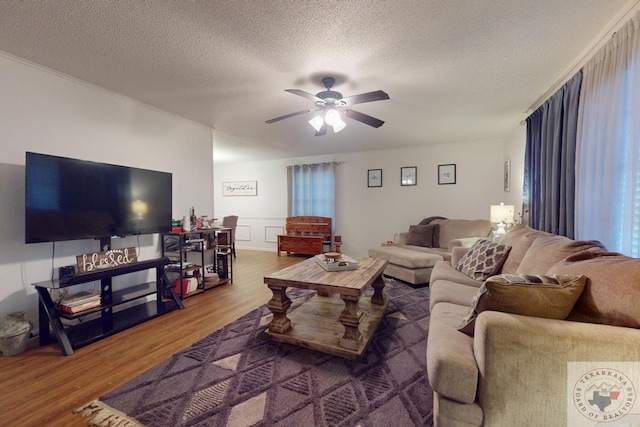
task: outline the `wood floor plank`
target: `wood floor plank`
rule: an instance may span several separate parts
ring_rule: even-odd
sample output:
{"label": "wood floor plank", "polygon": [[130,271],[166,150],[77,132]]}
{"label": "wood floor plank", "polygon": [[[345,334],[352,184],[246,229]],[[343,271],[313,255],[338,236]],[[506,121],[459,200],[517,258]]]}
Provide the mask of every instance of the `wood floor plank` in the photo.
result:
{"label": "wood floor plank", "polygon": [[3,416],[2,425],[7,427],[42,426],[86,426],[87,422],[79,416],[72,414],[72,410],[116,388],[150,368],[252,310],[266,303],[271,297],[271,292],[263,282],[264,276],[301,261],[307,257],[289,256],[278,257],[272,252],[237,250],[237,258],[234,262],[233,283],[223,285],[185,300],[185,309],[172,312],[77,350],[70,356],[63,356],[57,344],[40,347],[12,357],[0,357],[0,412]]}

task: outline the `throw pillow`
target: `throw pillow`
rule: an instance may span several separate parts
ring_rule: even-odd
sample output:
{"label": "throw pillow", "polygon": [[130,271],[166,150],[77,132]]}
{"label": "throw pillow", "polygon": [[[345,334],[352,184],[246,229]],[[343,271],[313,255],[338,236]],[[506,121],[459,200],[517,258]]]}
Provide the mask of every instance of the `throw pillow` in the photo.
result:
{"label": "throw pillow", "polygon": [[430,225],[410,225],[406,244],[409,245],[420,246],[429,248],[438,247],[439,239],[439,232],[440,226],[437,224]]}
{"label": "throw pillow", "polygon": [[487,239],[480,239],[471,246],[468,251],[458,262],[455,267],[459,271],[476,280],[484,280],[500,271],[500,269],[506,258],[510,250],[510,246],[502,245]]}
{"label": "throw pillow", "polygon": [[459,330],[473,337],[476,317],[483,311],[490,310],[542,318],[559,319],[566,319],[583,291],[587,280],[586,276],[553,275],[549,276],[505,274],[491,277],[485,281],[472,301],[471,308],[459,326]]}

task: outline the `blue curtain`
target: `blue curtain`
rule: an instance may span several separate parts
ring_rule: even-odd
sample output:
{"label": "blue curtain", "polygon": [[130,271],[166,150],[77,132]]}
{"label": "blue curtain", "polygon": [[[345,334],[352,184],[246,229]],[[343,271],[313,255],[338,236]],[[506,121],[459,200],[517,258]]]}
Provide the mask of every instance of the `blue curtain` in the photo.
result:
{"label": "blue curtain", "polygon": [[574,238],[575,175],[576,141],[579,99],[582,82],[582,69],[548,100],[527,118],[527,139],[526,143],[523,198],[523,217],[526,224],[536,229]]}
{"label": "blue curtain", "polygon": [[333,232],[335,231],[336,218],[336,168],[337,162],[329,162],[325,163],[296,165],[287,167],[288,197],[288,216],[316,216],[331,217]]}

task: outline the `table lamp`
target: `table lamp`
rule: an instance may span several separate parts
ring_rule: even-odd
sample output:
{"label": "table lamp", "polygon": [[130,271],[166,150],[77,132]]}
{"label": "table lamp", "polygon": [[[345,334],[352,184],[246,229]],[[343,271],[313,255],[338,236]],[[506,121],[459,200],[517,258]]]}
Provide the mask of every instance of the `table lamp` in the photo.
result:
{"label": "table lamp", "polygon": [[507,224],[513,223],[514,214],[513,216],[514,209],[514,205],[504,205],[504,203],[500,203],[500,205],[490,205],[490,222],[497,224],[497,229],[494,234],[496,240],[500,238],[506,234],[506,230],[505,228]]}

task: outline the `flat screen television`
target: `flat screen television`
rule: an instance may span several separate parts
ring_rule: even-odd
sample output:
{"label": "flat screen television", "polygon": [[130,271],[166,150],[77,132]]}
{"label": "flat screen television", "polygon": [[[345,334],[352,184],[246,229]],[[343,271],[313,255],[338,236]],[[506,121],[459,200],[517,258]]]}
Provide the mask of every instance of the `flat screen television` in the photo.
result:
{"label": "flat screen television", "polygon": [[25,238],[26,243],[33,243],[85,239],[101,239],[120,236],[169,232],[171,228],[172,212],[172,173],[155,171],[35,153],[27,152],[25,184],[26,205]]}

